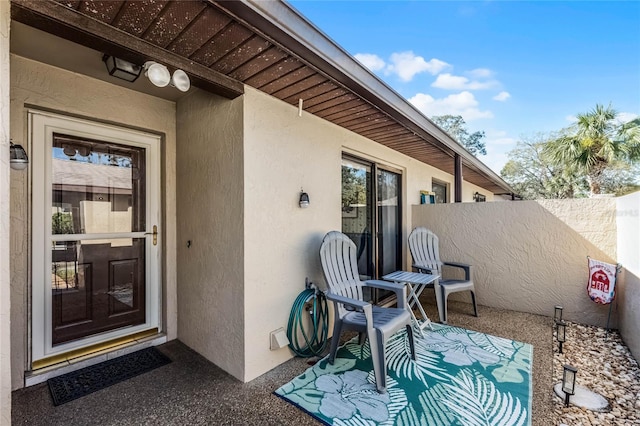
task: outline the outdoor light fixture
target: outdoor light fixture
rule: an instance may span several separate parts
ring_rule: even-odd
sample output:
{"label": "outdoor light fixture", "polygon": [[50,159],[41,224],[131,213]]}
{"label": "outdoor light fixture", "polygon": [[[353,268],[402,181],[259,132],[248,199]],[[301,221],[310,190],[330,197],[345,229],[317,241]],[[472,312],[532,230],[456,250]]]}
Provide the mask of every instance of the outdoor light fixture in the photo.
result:
{"label": "outdoor light fixture", "polygon": [[113,76],[129,82],[134,82],[138,78],[142,71],[142,67],[127,61],[105,54],[102,59],[106,66],[109,74]]}
{"label": "outdoor light fixture", "polygon": [[183,92],[189,91],[190,86],[190,80],[186,72],[180,69],[176,70],[171,76],[171,74],[166,66],[153,61],[149,61],[144,64],[145,74],[154,85],[158,87],[166,87],[168,84]]}
{"label": "outdoor light fixture", "polygon": [[14,144],[14,143],[10,141],[10,167],[15,170],[24,170],[27,166],[29,162],[26,152],[22,146],[18,144]]}
{"label": "outdoor light fixture", "polygon": [[565,406],[568,407],[569,405],[569,400],[570,396],[575,394],[575,387],[576,383],[577,369],[569,365],[564,365],[563,368],[562,391],[565,393]]}
{"label": "outdoor light fixture", "polygon": [[299,200],[299,204],[300,208],[306,208],[309,206],[310,202],[309,195],[305,192],[302,189],[301,191]]}
{"label": "outdoor light fixture", "polygon": [[190,80],[187,74],[183,70],[179,69],[172,74],[171,80],[171,85],[179,90],[183,92],[187,92],[190,87]]}
{"label": "outdoor light fixture", "polygon": [[161,64],[157,63],[153,61],[149,61],[144,64],[145,74],[149,79],[151,83],[158,87],[166,87],[170,83],[171,79],[171,75],[167,67]]}
{"label": "outdoor light fixture", "polygon": [[563,353],[562,347],[564,342],[566,341],[566,322],[562,320],[560,320],[556,322],[557,330],[557,339],[559,343],[559,353]]}
{"label": "outdoor light fixture", "polygon": [[557,321],[555,322],[562,320],[563,308],[562,306],[556,305],[554,308],[554,321]]}

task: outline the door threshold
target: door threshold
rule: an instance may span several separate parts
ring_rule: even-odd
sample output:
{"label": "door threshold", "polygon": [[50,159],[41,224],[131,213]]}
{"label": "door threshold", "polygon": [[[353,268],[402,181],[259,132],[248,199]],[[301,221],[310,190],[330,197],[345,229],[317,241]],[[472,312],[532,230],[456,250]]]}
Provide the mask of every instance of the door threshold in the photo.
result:
{"label": "door threshold", "polygon": [[46,381],[51,378],[55,377],[115,358],[149,347],[166,343],[168,337],[163,333],[158,333],[158,328],[115,339],[68,352],[33,362],[33,370],[25,373],[25,387],[32,386]]}

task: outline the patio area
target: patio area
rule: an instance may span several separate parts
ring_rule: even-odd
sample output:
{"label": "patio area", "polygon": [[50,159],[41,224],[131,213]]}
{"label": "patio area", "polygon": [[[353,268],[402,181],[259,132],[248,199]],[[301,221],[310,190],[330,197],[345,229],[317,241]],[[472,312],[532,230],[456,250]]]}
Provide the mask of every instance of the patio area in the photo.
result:
{"label": "patio area", "polygon": [[[178,341],[172,341],[158,348],[174,361],[165,366],[60,406],[54,407],[46,383],[12,392],[12,424],[46,425],[57,424],[73,425],[210,424],[251,424],[314,425],[320,423],[294,406],[274,395],[273,391],[308,368],[307,359],[295,358],[248,383],[241,383]],[[533,365],[533,396],[532,411],[533,425],[550,425],[555,423],[552,383],[553,346],[551,336],[551,318],[542,316],[479,306],[479,318],[472,316],[472,306],[466,303],[450,302],[448,324],[528,343],[534,346]],[[424,292],[425,308],[430,318],[438,318],[432,292]]]}

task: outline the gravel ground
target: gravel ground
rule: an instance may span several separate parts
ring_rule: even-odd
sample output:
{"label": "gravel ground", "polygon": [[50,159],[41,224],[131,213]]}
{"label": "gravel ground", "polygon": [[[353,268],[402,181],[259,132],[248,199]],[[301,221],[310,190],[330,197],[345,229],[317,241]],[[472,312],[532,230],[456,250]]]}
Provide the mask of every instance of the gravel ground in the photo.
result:
{"label": "gravel ground", "polygon": [[554,341],[553,383],[562,382],[563,365],[568,364],[578,368],[576,383],[605,397],[609,403],[609,408],[604,412],[594,412],[571,405],[567,408],[561,398],[554,396],[554,409],[558,419],[557,424],[586,426],[591,425],[640,425],[640,368],[616,331],[611,331],[606,335],[605,329],[567,322],[567,340],[563,345],[563,354],[558,353],[558,345]]}

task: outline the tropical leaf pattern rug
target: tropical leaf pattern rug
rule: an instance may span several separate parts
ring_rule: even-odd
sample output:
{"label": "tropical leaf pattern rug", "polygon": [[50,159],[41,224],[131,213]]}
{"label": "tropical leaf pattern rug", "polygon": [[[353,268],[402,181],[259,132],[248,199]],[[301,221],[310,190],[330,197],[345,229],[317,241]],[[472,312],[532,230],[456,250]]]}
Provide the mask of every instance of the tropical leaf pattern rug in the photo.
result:
{"label": "tropical leaf pattern rug", "polygon": [[387,394],[379,394],[376,389],[368,342],[360,346],[355,338],[340,347],[333,366],[324,358],[301,375],[276,390],[275,394],[294,404],[328,425],[457,425],[490,426],[503,425],[531,425],[532,384],[531,379],[532,345],[455,327],[433,324],[433,331],[425,330],[424,338],[415,333],[416,361],[411,360],[408,338],[404,330],[395,334],[387,343]]}

